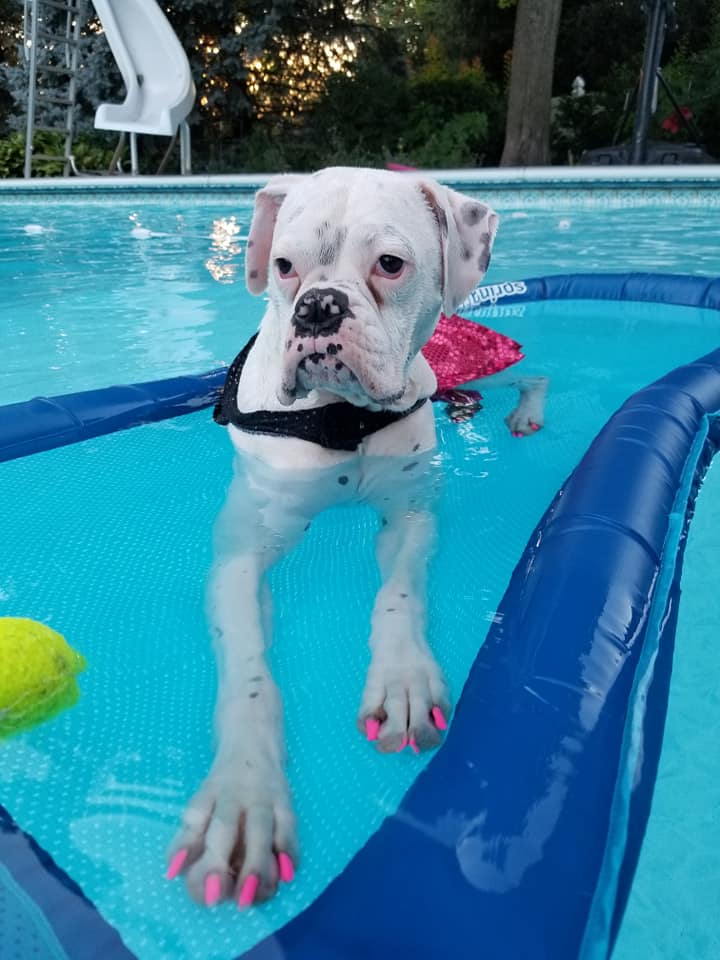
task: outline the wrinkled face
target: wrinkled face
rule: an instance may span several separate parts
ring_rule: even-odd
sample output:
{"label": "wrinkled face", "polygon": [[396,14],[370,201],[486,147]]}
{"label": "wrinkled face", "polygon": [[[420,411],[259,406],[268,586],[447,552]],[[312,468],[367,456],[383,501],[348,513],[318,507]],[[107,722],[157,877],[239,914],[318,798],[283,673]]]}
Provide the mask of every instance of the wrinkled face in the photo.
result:
{"label": "wrinkled face", "polygon": [[304,179],[278,178],[281,193],[258,198],[247,257],[248,283],[253,293],[263,290],[265,277],[282,356],[278,399],[286,405],[316,389],[328,390],[360,406],[389,407],[400,402],[406,390],[411,365],[431,335],[447,299],[448,256],[473,261],[468,293],[486,267],[495,224],[488,222],[489,208],[463,197],[465,219],[485,222],[485,230],[477,230],[476,247],[472,252],[460,243],[450,244],[448,218],[454,215],[441,200],[444,188],[434,184],[432,189],[414,178],[386,171],[329,169]]}

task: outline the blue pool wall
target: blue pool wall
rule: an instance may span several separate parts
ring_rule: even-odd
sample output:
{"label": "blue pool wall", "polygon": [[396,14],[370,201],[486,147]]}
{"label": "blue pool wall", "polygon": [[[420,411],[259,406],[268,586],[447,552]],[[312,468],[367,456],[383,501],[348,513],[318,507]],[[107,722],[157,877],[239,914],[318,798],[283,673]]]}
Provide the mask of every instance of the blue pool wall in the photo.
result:
{"label": "blue pool wall", "polygon": [[[484,644],[484,624],[478,627],[479,650],[444,745],[410,789],[397,810],[310,908],[244,956],[254,958],[346,958],[349,944],[357,957],[393,952],[418,958],[476,957],[479,942],[486,958],[591,959],[608,956],[630,885],[649,810],[666,709],[683,548],[697,488],[719,440],[720,350],[673,372],[630,398],[603,428],[538,525],[516,569]],[[103,390],[0,408],[0,459],[6,459],[212,404],[224,373],[217,371],[199,377]],[[556,277],[517,282],[509,292],[481,288],[462,313],[481,316],[481,303],[563,298],[638,300],[720,309],[720,280],[638,274]],[[39,865],[37,848],[6,815],[0,818],[0,855],[28,891]],[[68,922],[38,884],[33,894],[55,928]],[[128,957],[126,949],[107,934],[103,955]],[[95,931],[105,923],[96,914]]]}

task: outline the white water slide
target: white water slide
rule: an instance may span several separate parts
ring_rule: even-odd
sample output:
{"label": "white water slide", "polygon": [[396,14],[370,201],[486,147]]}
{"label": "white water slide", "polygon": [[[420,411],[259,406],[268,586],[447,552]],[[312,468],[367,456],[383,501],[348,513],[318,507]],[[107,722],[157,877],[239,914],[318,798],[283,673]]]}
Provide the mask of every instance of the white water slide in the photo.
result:
{"label": "white water slide", "polygon": [[138,173],[137,134],[152,134],[174,137],[179,130],[181,155],[181,173],[190,173],[190,139],[187,118],[193,106],[196,93],[187,57],[172,27],[155,0],[92,0],[124,82],[127,95],[122,103],[103,103],[97,108],[94,124],[97,129],[112,130],[130,134],[132,174]]}

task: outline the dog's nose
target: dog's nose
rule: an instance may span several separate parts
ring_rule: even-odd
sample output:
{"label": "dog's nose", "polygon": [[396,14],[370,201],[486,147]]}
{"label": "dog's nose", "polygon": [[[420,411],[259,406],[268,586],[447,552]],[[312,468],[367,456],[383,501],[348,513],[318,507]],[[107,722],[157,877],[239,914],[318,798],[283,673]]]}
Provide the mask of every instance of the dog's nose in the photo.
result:
{"label": "dog's nose", "polygon": [[353,315],[349,307],[349,301],[347,295],[341,291],[331,288],[324,289],[312,288],[304,293],[296,302],[292,321],[299,335],[328,335],[337,332],[343,320],[347,317]]}

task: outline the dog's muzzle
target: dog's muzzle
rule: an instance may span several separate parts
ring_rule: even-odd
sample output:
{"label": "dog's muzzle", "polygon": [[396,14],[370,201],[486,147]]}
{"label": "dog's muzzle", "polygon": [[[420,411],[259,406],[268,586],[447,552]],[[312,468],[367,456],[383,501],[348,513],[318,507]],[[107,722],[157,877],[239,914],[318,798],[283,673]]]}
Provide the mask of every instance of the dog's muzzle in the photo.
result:
{"label": "dog's muzzle", "polygon": [[348,296],[341,291],[331,288],[312,288],[304,293],[298,300],[295,305],[292,321],[297,336],[324,336],[331,335],[337,332],[345,318],[354,316],[350,309]]}

